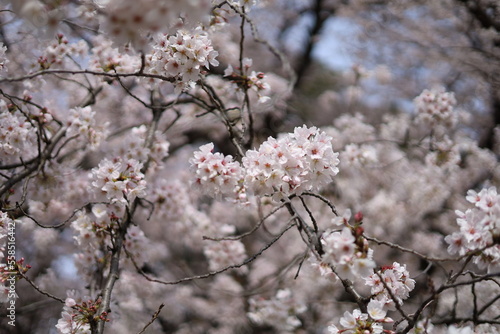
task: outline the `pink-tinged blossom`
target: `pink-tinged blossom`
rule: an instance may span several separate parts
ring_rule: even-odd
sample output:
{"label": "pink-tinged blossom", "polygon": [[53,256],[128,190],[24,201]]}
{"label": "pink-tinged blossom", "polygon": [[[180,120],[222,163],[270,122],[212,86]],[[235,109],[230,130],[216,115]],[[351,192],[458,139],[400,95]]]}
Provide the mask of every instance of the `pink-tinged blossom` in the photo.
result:
{"label": "pink-tinged blossom", "polygon": [[251,90],[255,92],[259,98],[259,102],[265,102],[270,99],[268,96],[270,89],[269,85],[265,79],[265,75],[263,72],[249,71],[253,63],[252,59],[248,58],[243,58],[242,61],[243,69],[237,68],[236,70],[229,64],[224,73],[224,77],[228,78],[233,84],[232,89],[242,97],[247,90]]}
{"label": "pink-tinged blossom", "polygon": [[346,226],[351,218],[352,214],[350,209],[346,209],[342,215],[333,217],[331,220],[331,224],[335,227],[342,226]]}
{"label": "pink-tinged blossom", "polygon": [[241,190],[241,185],[243,177],[241,166],[238,162],[233,161],[232,155],[225,156],[219,152],[213,153],[214,145],[210,143],[200,147],[200,150],[194,153],[194,157],[190,159],[191,169],[194,173],[196,178],[194,184],[204,192],[216,196],[236,197]]}
{"label": "pink-tinged blossom", "polygon": [[75,316],[76,315],[72,309],[69,311],[63,311],[60,318],[55,326],[59,334],[89,334],[91,333],[90,329],[90,325],[88,323],[84,323]]}
{"label": "pink-tinged blossom", "polygon": [[58,334],[90,334],[91,332],[90,324],[84,315],[77,310],[76,305],[83,302],[85,300],[90,300],[89,297],[80,298],[75,291],[68,291],[67,293],[68,297],[66,298],[61,317],[55,327],[56,327]]}
{"label": "pink-tinged blossom", "polygon": [[83,108],[77,107],[69,110],[69,116],[67,122],[68,127],[67,132],[67,137],[79,136],[89,143],[91,148],[95,150],[100,144],[102,140],[106,137],[107,133],[106,129],[109,123],[106,123],[99,126],[95,118],[95,112],[88,106]]}
{"label": "pink-tinged blossom", "polygon": [[387,312],[382,301],[371,299],[367,306],[367,312],[370,317],[371,318],[375,320],[380,321],[384,320],[387,322],[386,316]]}
{"label": "pink-tinged blossom", "polygon": [[457,210],[457,223],[461,230],[445,237],[445,241],[449,244],[448,251],[451,254],[456,254],[463,255],[480,250],[483,250],[478,255],[474,257],[474,262],[479,266],[483,268],[487,267],[491,268],[500,265],[500,246],[494,244],[494,240],[500,235],[500,197],[495,187],[483,188],[479,193],[474,190],[469,190],[465,199],[476,206],[463,212]]}
{"label": "pink-tinged blossom", "polygon": [[144,175],[141,171],[142,163],[132,159],[123,161],[120,157],[112,161],[105,158],[101,162],[98,167],[94,168],[90,176],[93,180],[92,185],[97,191],[113,203],[121,203],[122,206],[132,202],[136,197],[145,197],[146,182],[144,179]]}
{"label": "pink-tinged blossom", "polygon": [[104,72],[129,73],[140,70],[141,62],[139,58],[119,51],[118,47],[114,47],[112,41],[102,35],[98,35],[93,40],[94,47],[91,50],[89,64],[90,69],[95,71]]}
{"label": "pink-tinged blossom", "polygon": [[[353,312],[345,311],[344,315],[340,318],[339,323],[342,327],[340,328],[333,324],[329,325],[325,332],[329,334],[338,334],[336,333],[352,334],[360,333],[367,334],[380,334],[384,331],[382,323],[392,322],[392,319],[385,317],[385,313],[376,302],[372,300],[368,305],[368,314],[362,312],[358,309],[353,310]],[[371,316],[375,316],[375,319]]]}
{"label": "pink-tinged blossom", "polygon": [[247,314],[251,321],[257,324],[267,324],[272,326],[281,331],[292,331],[301,325],[301,321],[296,317],[307,310],[307,306],[297,301],[293,296],[291,290],[287,289],[282,289],[277,291],[276,296],[270,299],[262,299],[252,298],[249,300],[250,310]]}
{"label": "pink-tinged blossom", "polygon": [[271,137],[256,150],[249,150],[242,160],[245,171],[245,186],[253,193],[259,195],[272,195],[277,199],[295,194],[301,194],[306,191],[316,191],[332,181],[334,176],[339,172],[337,165],[339,164],[338,153],[333,152],[331,138],[315,127],[309,128],[305,126],[295,128],[294,133],[285,134],[277,139]]}
{"label": "pink-tinged blossom", "polygon": [[304,126],[295,129],[294,133],[286,134],[277,139],[271,137],[261,145],[258,150],[248,150],[242,160],[243,166],[233,161],[231,156],[224,156],[220,153],[212,153],[214,144],[207,144],[201,147],[190,161],[193,170],[196,176],[195,184],[199,186],[207,193],[215,195],[223,195],[244,200],[248,191],[256,195],[273,196],[276,200],[295,194],[301,194],[306,191],[317,191],[332,181],[334,176],[338,173],[338,153],[334,153],[331,145],[331,138],[314,127],[310,128]]}
{"label": "pink-tinged blossom", "polygon": [[155,132],[151,143],[148,148],[146,142],[148,134],[147,126],[143,125],[141,126],[132,128],[129,134],[117,144],[112,150],[115,156],[119,156],[127,160],[135,160],[144,163],[149,162],[149,168],[161,169],[163,166],[163,161],[169,154],[170,144],[165,135],[160,131]]}
{"label": "pink-tinged blossom", "polygon": [[[375,267],[375,263],[373,259],[373,251],[369,249],[366,240],[356,240],[350,227],[345,226],[341,231],[326,230],[322,235],[320,241],[324,252],[321,258],[322,267],[332,267],[341,278],[354,279],[369,276]],[[325,274],[332,270],[330,269],[322,272]]]}
{"label": "pink-tinged blossom", "polygon": [[417,119],[427,125],[434,126],[452,127],[457,123],[458,115],[454,110],[457,101],[456,100],[452,92],[445,92],[443,87],[433,89],[431,90],[424,90],[419,96],[414,99],[415,108],[417,112]]}
{"label": "pink-tinged blossom", "polygon": [[58,34],[55,39],[51,41],[38,59],[38,66],[41,70],[45,70],[56,66],[60,67],[63,63],[64,59],[69,56],[76,56],[88,53],[87,52],[87,44],[82,40],[78,41],[80,42],[70,44],[67,38],[63,34]]}
{"label": "pink-tinged blossom", "polygon": [[204,72],[211,66],[218,66],[217,56],[218,52],[214,49],[208,36],[201,29],[197,29],[191,32],[180,30],[177,34],[171,36],[163,34],[158,35],[155,39],[156,43],[153,47],[153,51],[150,62],[151,66],[150,72],[168,77],[172,77],[177,91],[182,91],[194,87],[195,83],[204,76]]}
{"label": "pink-tinged blossom", "polygon": [[373,164],[378,161],[376,149],[369,145],[364,145],[350,144],[345,146],[344,150],[341,154],[341,160],[345,163],[350,166],[355,166],[359,167],[360,166]]}
{"label": "pink-tinged blossom", "polygon": [[371,287],[371,292],[374,297],[374,299],[383,303],[385,309],[395,309],[395,303],[387,289],[390,289],[391,293],[396,299],[397,303],[402,304],[404,300],[408,298],[410,292],[415,288],[415,281],[409,277],[409,273],[406,269],[406,265],[402,265],[396,262],[395,262],[390,266],[384,267],[379,271],[375,272],[365,279],[365,284]]}
{"label": "pink-tinged blossom", "polygon": [[21,157],[26,161],[33,157],[37,154],[37,130],[28,119],[25,114],[14,108],[10,111],[4,100],[0,100],[0,164],[17,163]]}

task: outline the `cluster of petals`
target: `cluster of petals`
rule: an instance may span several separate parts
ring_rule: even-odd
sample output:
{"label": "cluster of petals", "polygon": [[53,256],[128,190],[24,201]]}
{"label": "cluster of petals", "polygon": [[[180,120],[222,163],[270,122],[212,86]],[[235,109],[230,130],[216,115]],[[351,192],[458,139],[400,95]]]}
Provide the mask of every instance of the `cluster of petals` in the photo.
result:
{"label": "cluster of petals", "polygon": [[276,296],[270,299],[262,299],[252,298],[249,300],[250,310],[247,314],[251,321],[257,324],[267,324],[272,326],[281,331],[292,331],[301,325],[301,321],[296,317],[307,310],[307,306],[298,302],[293,296],[291,291],[288,289],[282,289],[277,291]]}
{"label": "cluster of petals", "polygon": [[382,302],[372,299],[367,306],[367,313],[362,313],[359,309],[355,309],[352,313],[347,311],[343,315],[339,322],[342,327],[341,329],[334,325],[328,326],[326,333],[330,334],[335,334],[339,333],[350,334],[360,333],[367,334],[380,334],[384,332],[382,323],[389,323],[394,321],[390,318],[386,317],[386,311],[383,306]]}
{"label": "cluster of petals", "polygon": [[126,53],[120,52],[118,48],[113,46],[113,42],[102,35],[97,35],[92,41],[94,46],[91,50],[91,55],[89,61],[89,69],[95,71],[101,71],[106,72],[113,71],[119,73],[130,73],[139,70],[141,65],[140,60],[136,57]]}
{"label": "cluster of petals", "polygon": [[132,159],[128,160],[124,160],[117,158],[113,160],[109,160],[105,158],[101,161],[99,165],[92,170],[91,176],[93,180],[92,185],[97,190],[113,203],[120,203],[125,205],[131,202],[136,198],[145,196],[146,182],[144,179],[144,175],[141,171],[142,163]]}
{"label": "cluster of petals", "polygon": [[414,99],[414,103],[417,113],[417,119],[428,125],[434,126],[435,125],[439,125],[447,127],[451,127],[455,125],[458,119],[457,115],[454,111],[454,107],[457,102],[452,92],[445,92],[444,88],[441,87],[430,90],[425,90],[418,96]]}
{"label": "cluster of petals", "polygon": [[271,137],[260,146],[258,150],[248,150],[242,160],[242,166],[230,156],[225,156],[220,153],[212,153],[214,147],[212,143],[201,146],[190,161],[192,169],[196,177],[195,182],[207,193],[215,196],[222,195],[239,198],[245,197],[247,192],[257,195],[272,196],[278,200],[293,194],[299,195],[307,191],[315,191],[328,184],[339,171],[337,165],[339,164],[338,153],[333,152],[331,138],[316,128],[316,127],[296,127],[295,132],[284,135],[277,139]]}
{"label": "cluster of petals", "polygon": [[187,208],[190,204],[190,201],[187,188],[180,180],[167,180],[162,178],[158,180],[154,186],[148,188],[148,194],[147,198],[153,203],[155,204],[155,213],[160,221],[176,221],[181,220]]}
{"label": "cluster of petals", "polygon": [[58,34],[55,40],[50,43],[39,58],[38,63],[41,69],[47,69],[52,67],[55,65],[61,65],[64,59],[67,55],[75,55],[82,54],[86,53],[87,49],[87,44],[82,40],[78,41],[80,42],[70,44],[67,38],[63,34]]}
{"label": "cluster of petals", "polygon": [[153,53],[150,60],[151,68],[151,73],[170,77],[175,79],[174,83],[177,90],[182,91],[194,86],[196,82],[204,74],[204,70],[211,66],[218,66],[219,63],[216,58],[219,53],[212,48],[211,41],[205,33],[200,29],[196,29],[193,33],[183,30],[179,30],[176,35],[170,36],[163,34],[156,35],[156,42],[153,48]]}
{"label": "cluster of petals", "polygon": [[[371,287],[371,292],[375,299],[382,302],[385,309],[395,309],[396,302],[401,305],[405,299],[409,298],[409,293],[415,288],[415,281],[411,279],[405,265],[402,265],[395,261],[391,266],[387,266],[369,276],[365,280],[365,284]],[[392,300],[395,296],[396,301]],[[390,294],[388,290],[388,289],[390,289]]]}
{"label": "cluster of petals", "polygon": [[353,279],[357,277],[364,277],[369,276],[375,266],[375,262],[372,258],[372,251],[369,249],[363,250],[357,245],[356,240],[350,228],[345,227],[340,231],[326,231],[321,238],[321,242],[324,253],[321,260],[325,264],[329,266],[333,266],[338,274],[343,278]]}
{"label": "cluster of petals", "polygon": [[277,139],[271,137],[260,146],[258,150],[248,150],[242,161],[245,171],[245,185],[250,192],[259,195],[274,195],[277,199],[295,194],[299,195],[307,191],[315,191],[328,184],[339,171],[337,167],[339,163],[338,154],[333,151],[330,137],[315,127],[309,128],[305,126],[295,128],[294,132],[282,136]]}
{"label": "cluster of petals", "polygon": [[248,90],[252,90],[257,94],[259,98],[259,102],[264,102],[270,99],[268,95],[270,90],[270,86],[265,80],[265,75],[263,72],[249,71],[253,63],[252,59],[248,58],[244,58],[242,61],[243,68],[236,71],[231,64],[226,69],[224,73],[224,77],[228,78],[233,84],[232,89],[238,94],[242,94]]}
{"label": "cluster of petals", "polygon": [[456,213],[458,215],[457,222],[461,230],[445,237],[445,241],[449,244],[448,253],[455,254],[464,255],[472,251],[476,251],[482,249],[481,254],[474,258],[475,263],[482,267],[492,266],[496,266],[500,265],[500,249],[499,245],[494,245],[494,240],[500,236],[500,196],[495,187],[484,188],[479,192],[472,190],[468,190],[466,200],[475,205],[473,209],[467,209],[465,213],[457,210]]}
{"label": "cluster of petals", "polygon": [[18,110],[10,111],[3,100],[0,103],[0,163],[5,164],[15,162],[19,162],[18,158],[23,157],[25,160],[32,157],[36,154],[37,140],[36,129],[28,119],[25,114]]}
{"label": "cluster of petals", "polygon": [[115,156],[120,156],[128,160],[133,159],[141,162],[145,162],[149,160],[155,163],[157,167],[161,168],[162,164],[162,160],[168,157],[170,144],[167,139],[164,133],[157,131],[154,134],[151,145],[146,143],[148,132],[146,125],[140,125],[142,126],[132,128],[125,138],[122,139],[112,150]]}
{"label": "cluster of petals", "polygon": [[372,146],[368,145],[349,144],[345,146],[344,150],[341,154],[342,161],[347,164],[353,166],[361,166],[375,163],[378,161],[376,149]]}
{"label": "cluster of petals", "polygon": [[231,197],[239,191],[240,186],[243,176],[243,172],[239,163],[233,160],[233,156],[229,155],[225,156],[220,152],[213,153],[214,146],[212,142],[200,147],[200,150],[194,153],[194,157],[190,159],[191,168],[195,175],[195,180],[194,184],[207,194],[210,194],[216,197],[221,195]]}
{"label": "cluster of petals", "polygon": [[70,223],[74,233],[73,238],[79,247],[85,251],[94,250],[100,247],[109,240],[109,230],[116,227],[117,216],[120,212],[121,206],[108,205],[102,203],[92,205],[91,211],[89,212],[79,211],[76,215],[76,219]]}
{"label": "cluster of petals", "polygon": [[[60,334],[90,334],[91,330],[90,325],[87,319],[73,307],[83,300],[79,298],[74,291],[68,291],[68,296],[65,300],[65,302],[61,316],[56,325],[57,333]],[[88,297],[84,297],[84,299],[91,299]]]}
{"label": "cluster of petals", "polygon": [[106,135],[106,130],[107,124],[104,124],[98,127],[95,117],[95,111],[92,110],[90,106],[82,108],[78,107],[69,110],[67,136],[70,137],[77,135],[81,136],[89,143],[91,148],[93,149],[97,148]]}

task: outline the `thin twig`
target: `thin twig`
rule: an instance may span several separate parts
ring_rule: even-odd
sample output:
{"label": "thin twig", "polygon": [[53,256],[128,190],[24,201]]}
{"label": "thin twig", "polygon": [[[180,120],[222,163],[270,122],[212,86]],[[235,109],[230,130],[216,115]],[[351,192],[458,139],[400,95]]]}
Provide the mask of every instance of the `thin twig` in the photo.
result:
{"label": "thin twig", "polygon": [[204,240],[218,241],[227,240],[239,240],[253,233],[263,224],[265,220],[273,215],[278,211],[285,206],[285,203],[281,203],[278,207],[275,208],[258,222],[250,231],[241,234],[236,236],[218,237],[220,238],[204,236],[203,237]]}
{"label": "thin twig", "polygon": [[60,302],[64,304],[65,302],[64,300],[51,294],[47,292],[42,290],[37,286],[24,274],[20,271],[16,272],[29,283],[35,290],[44,295],[55,300]]}
{"label": "thin twig", "polygon": [[147,328],[157,319],[162,309],[162,308],[166,305],[162,303],[159,307],[157,311],[152,315],[152,318],[138,334],[140,334],[144,333]]}
{"label": "thin twig", "polygon": [[128,254],[137,271],[145,278],[149,281],[161,284],[168,285],[176,285],[182,283],[200,279],[204,279],[209,278],[232,269],[237,269],[242,267],[254,261],[275,243],[290,229],[295,225],[295,223],[291,223],[284,229],[271,241],[252,256],[248,258],[244,261],[238,264],[230,265],[218,270],[217,270],[204,274],[187,277],[173,281],[165,281],[157,279],[152,278],[143,271],[137,264],[133,258],[128,252]]}

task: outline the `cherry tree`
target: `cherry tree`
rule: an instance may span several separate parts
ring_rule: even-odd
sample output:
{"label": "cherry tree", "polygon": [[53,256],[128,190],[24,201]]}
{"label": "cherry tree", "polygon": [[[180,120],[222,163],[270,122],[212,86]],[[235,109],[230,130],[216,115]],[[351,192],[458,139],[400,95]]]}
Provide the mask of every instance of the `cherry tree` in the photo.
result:
{"label": "cherry tree", "polygon": [[[193,0],[189,1],[129,0],[5,0],[0,2],[0,168],[1,328],[11,333],[429,333],[500,333],[500,208],[498,152],[498,5],[491,1],[396,2],[390,1],[249,1]],[[317,41],[325,36],[326,22],[340,17],[360,26],[359,39],[376,24],[382,25],[361,55],[390,54],[384,61],[362,61],[340,75],[332,72],[335,83],[310,98],[306,88],[319,80],[313,53]],[[408,49],[411,65],[383,40],[410,40],[416,47]],[[483,115],[489,113],[495,122],[482,134]],[[416,20],[424,18],[428,24],[413,30]],[[421,81],[410,82],[408,76],[422,74]],[[457,58],[450,48],[463,46]],[[469,91],[478,82],[485,89]],[[404,107],[390,106],[397,98]],[[446,75],[435,69],[447,65]],[[301,31],[293,44],[290,36]]]}

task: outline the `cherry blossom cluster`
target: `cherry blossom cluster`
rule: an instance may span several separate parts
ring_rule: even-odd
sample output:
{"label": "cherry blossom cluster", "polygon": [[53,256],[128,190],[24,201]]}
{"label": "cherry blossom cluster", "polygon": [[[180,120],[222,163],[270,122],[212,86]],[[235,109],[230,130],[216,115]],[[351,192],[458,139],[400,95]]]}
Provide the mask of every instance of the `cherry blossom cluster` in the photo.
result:
{"label": "cherry blossom cluster", "polygon": [[105,158],[99,163],[98,167],[93,168],[91,175],[93,180],[92,185],[100,194],[105,196],[112,203],[116,203],[126,205],[130,203],[136,198],[145,196],[146,182],[144,179],[144,174],[141,172],[142,164],[136,160],[132,159],[125,160],[120,158],[109,160]]}
{"label": "cherry blossom cluster", "polygon": [[265,74],[262,72],[257,72],[253,70],[250,73],[250,69],[253,63],[252,59],[248,58],[243,58],[242,62],[243,68],[241,69],[237,68],[236,72],[230,64],[225,70],[224,75],[227,78],[233,83],[232,87],[235,92],[240,95],[244,93],[248,90],[252,90],[256,93],[259,98],[259,102],[264,102],[270,99],[268,95],[270,90],[270,86],[265,80]]}
{"label": "cherry blossom cluster", "polygon": [[73,307],[76,305],[76,301],[72,298],[68,297],[65,301],[65,304],[61,313],[61,317],[56,325],[57,332],[60,334],[72,334],[76,333],[81,334],[89,334],[91,333],[89,321],[79,312]]}
{"label": "cherry blossom cluster", "polygon": [[132,257],[138,266],[142,266],[147,259],[148,254],[146,246],[150,243],[148,239],[145,235],[141,228],[135,225],[133,225],[128,228],[126,236],[124,242],[124,246],[128,254],[127,258]]}
{"label": "cherry blossom cluster", "polygon": [[250,310],[247,315],[255,324],[266,324],[271,325],[281,331],[292,331],[301,325],[301,321],[296,317],[307,310],[307,306],[297,301],[293,296],[291,290],[287,289],[282,289],[277,291],[275,297],[270,299],[262,299],[252,298],[249,300]]}
{"label": "cherry blossom cluster", "polygon": [[92,48],[89,63],[89,69],[96,71],[101,71],[105,72],[114,71],[118,73],[131,73],[140,69],[141,64],[139,58],[119,51],[118,47],[114,47],[112,41],[99,34],[93,41],[94,47]]}
{"label": "cherry blossom cluster", "polygon": [[51,68],[55,65],[61,65],[63,61],[66,56],[71,55],[86,54],[87,50],[87,45],[82,39],[76,43],[70,44],[67,38],[63,34],[58,34],[55,40],[50,43],[39,58],[38,63],[39,67],[43,70]]}
{"label": "cherry blossom cluster", "polygon": [[495,187],[483,188],[481,191],[469,190],[465,199],[476,206],[472,209],[468,209],[464,212],[456,211],[457,217],[457,223],[461,230],[445,237],[445,241],[449,244],[448,253],[463,255],[473,252],[480,251],[479,255],[474,257],[474,262],[479,266],[483,268],[487,267],[491,268],[500,266],[500,247],[497,240],[500,236],[500,197]]}
{"label": "cherry blossom cluster", "polygon": [[25,160],[27,160],[35,156],[37,145],[37,130],[27,117],[27,115],[15,107],[6,105],[5,101],[0,100],[0,162],[3,164],[18,162],[21,157]]}
{"label": "cherry blossom cluster", "polygon": [[[238,194],[241,199],[247,191],[257,195],[272,195],[277,199],[294,194],[300,194],[306,191],[315,191],[332,181],[333,177],[338,173],[337,165],[339,164],[338,153],[333,152],[331,138],[315,127],[304,126],[295,128],[294,132],[284,135],[277,139],[271,137],[260,146],[258,150],[248,150],[242,160],[242,167],[238,162],[234,162],[231,156],[224,156],[220,153],[212,153],[214,146],[210,144],[203,145],[190,161],[193,171],[196,176],[195,183],[201,186],[204,191],[216,195],[225,195]],[[243,183],[244,189],[240,189]]]}
{"label": "cherry blossom cluster", "polygon": [[[74,233],[73,237],[81,252],[75,254],[75,263],[80,273],[84,275],[91,275],[96,268],[96,263],[102,264],[106,263],[106,248],[112,246],[110,236],[118,227],[119,217],[124,211],[120,204],[93,204],[90,212],[85,212],[81,211],[77,213],[77,218],[70,223]],[[128,228],[125,238],[124,246],[128,254],[133,257],[137,265],[142,265],[148,253],[144,247],[149,242],[144,233],[138,226],[133,225]]]}
{"label": "cherry blossom cluster", "polygon": [[370,334],[393,333],[392,331],[384,330],[383,324],[393,322],[391,318],[386,317],[386,311],[383,306],[382,302],[371,299],[367,306],[367,313],[362,313],[359,309],[355,309],[352,313],[346,311],[343,316],[339,321],[340,325],[344,328],[339,329],[336,325],[332,324],[328,326],[326,333],[331,334],[345,333],[346,334],[352,333],[353,334],[357,333]]}
{"label": "cherry blossom cluster", "polygon": [[194,173],[196,178],[194,183],[207,194],[211,194],[214,196],[218,196],[222,195],[232,197],[240,191],[243,176],[243,172],[239,162],[233,161],[233,157],[230,155],[225,156],[220,152],[212,153],[214,145],[210,143],[200,147],[200,150],[195,152],[193,158],[190,160],[191,168]]}
{"label": "cherry blossom cluster", "polygon": [[356,228],[345,227],[340,231],[326,231],[321,237],[321,242],[323,249],[322,262],[327,265],[334,267],[336,272],[341,278],[354,279],[358,277],[365,277],[369,276],[375,266],[375,262],[372,258],[373,251],[369,248],[365,240],[359,236],[357,238],[355,235]]}
{"label": "cherry blossom cluster", "polygon": [[142,125],[143,126],[132,128],[129,134],[118,143],[114,145],[111,149],[115,156],[119,156],[127,160],[136,160],[144,163],[148,161],[153,162],[157,168],[161,168],[162,162],[169,154],[169,150],[170,144],[165,135],[160,131],[156,131],[153,135],[152,142],[148,149],[146,142],[148,134],[146,126]]}
{"label": "cherry blossom cluster", "polygon": [[[223,240],[219,241],[210,241],[205,244],[204,249],[204,255],[208,258],[209,262],[209,268],[213,271],[221,269],[231,265],[239,264],[243,262],[247,257],[244,244],[239,240]],[[243,267],[241,272],[247,272],[247,267]]]}
{"label": "cherry blossom cluster", "polygon": [[345,146],[344,151],[341,152],[341,160],[345,163],[349,165],[358,166],[368,165],[376,163],[378,161],[376,149],[373,146],[367,145],[350,144]]}
{"label": "cherry blossom cluster", "polygon": [[92,110],[90,106],[82,108],[78,107],[69,110],[69,116],[67,122],[68,126],[67,133],[67,137],[78,136],[82,136],[90,145],[91,149],[96,149],[100,144],[106,135],[106,131],[107,123],[98,126],[95,116],[95,111]]}
{"label": "cherry blossom cluster", "polygon": [[98,239],[106,239],[105,233],[114,223],[114,221],[110,219],[110,215],[108,213],[107,206],[103,204],[92,205],[92,213],[78,212],[77,217],[71,224],[71,226],[75,234],[73,238],[82,249],[94,248],[98,248],[99,244]]}
{"label": "cherry blossom cluster", "polygon": [[242,161],[245,171],[245,186],[253,193],[259,195],[273,195],[277,198],[294,194],[299,195],[306,191],[316,191],[332,181],[333,177],[339,172],[337,165],[339,164],[338,154],[332,150],[332,138],[315,127],[309,128],[305,126],[295,128],[293,133],[283,135],[277,139],[271,137],[260,146],[258,150],[248,150]]}
{"label": "cherry blossom cluster", "polygon": [[218,66],[219,63],[216,58],[219,53],[212,48],[211,41],[205,33],[200,29],[196,29],[192,33],[183,30],[179,30],[176,35],[171,36],[163,34],[156,35],[156,42],[153,48],[153,53],[150,60],[151,68],[150,72],[152,73],[174,78],[176,89],[180,91],[194,87],[195,83],[203,76],[205,70],[211,66]]}
{"label": "cherry blossom cluster", "polygon": [[98,315],[98,310],[102,302],[100,299],[95,300],[87,296],[81,297],[74,291],[67,291],[68,296],[65,300],[65,304],[61,313],[61,317],[56,325],[57,332],[60,334],[90,334],[91,332],[90,321],[98,319],[105,321],[107,320],[107,314],[105,311]]}
{"label": "cherry blossom cluster", "polygon": [[206,13],[209,13],[211,4],[210,0],[178,1],[147,0],[138,2],[133,0],[109,0],[101,3],[104,11],[107,15],[104,20],[103,24],[104,28],[115,42],[120,45],[123,45],[130,42],[136,47],[143,48],[147,41],[146,34],[151,33],[158,32],[185,26],[191,27],[201,21],[206,20]]}
{"label": "cherry blossom cluster", "polygon": [[[97,204],[92,206],[91,212],[78,212],[75,220],[71,222],[71,228],[73,229],[74,239],[81,252],[75,253],[74,258],[75,264],[80,274],[85,277],[91,277],[92,273],[97,270],[98,263],[103,264],[106,258],[104,250],[107,247],[111,247],[109,236],[111,231],[116,228],[116,224],[118,219],[112,207],[104,204]],[[120,212],[116,210],[117,215]]]}
{"label": "cherry blossom cluster", "polygon": [[186,186],[178,180],[173,180],[159,179],[156,184],[148,188],[148,200],[155,204],[155,213],[160,221],[175,221],[182,220],[186,210],[186,207],[190,204],[189,195],[188,197]]}
{"label": "cherry blossom cluster", "polygon": [[448,127],[453,127],[456,123],[458,119],[457,114],[454,110],[457,100],[452,92],[445,92],[444,88],[441,87],[430,90],[425,90],[418,96],[414,100],[415,107],[417,112],[417,119],[428,125],[434,126],[438,125]]}
{"label": "cherry blossom cluster", "polygon": [[[395,309],[396,302],[400,305],[409,297],[409,293],[415,288],[415,280],[410,278],[409,273],[406,269],[406,265],[402,265],[395,261],[391,266],[382,267],[381,270],[375,272],[365,279],[365,284],[371,287],[371,292],[375,299],[381,302],[384,309]],[[396,301],[392,298],[396,298]]]}

